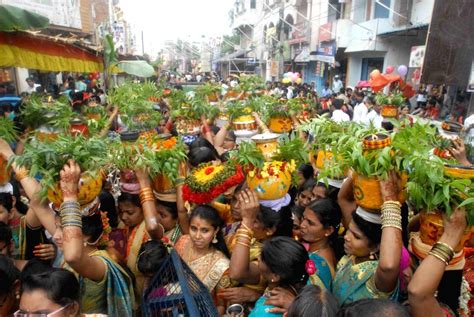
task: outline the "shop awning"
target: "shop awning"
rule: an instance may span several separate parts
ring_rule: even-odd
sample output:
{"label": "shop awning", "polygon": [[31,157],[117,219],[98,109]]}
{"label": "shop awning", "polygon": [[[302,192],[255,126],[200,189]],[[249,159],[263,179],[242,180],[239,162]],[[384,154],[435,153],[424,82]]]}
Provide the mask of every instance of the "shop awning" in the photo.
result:
{"label": "shop awning", "polygon": [[45,71],[66,71],[86,73],[101,71],[104,69],[101,53],[75,44],[69,44],[57,37],[37,36],[33,33],[21,32],[11,32],[13,33],[0,32],[0,67],[20,67]]}
{"label": "shop awning", "polygon": [[220,58],[217,62],[228,62],[233,60],[239,57],[240,56],[245,56],[245,55],[248,51],[244,49],[242,49],[232,53],[228,54]]}
{"label": "shop awning", "polygon": [[378,36],[382,37],[386,37],[396,35],[406,35],[411,31],[421,30],[426,29],[427,31],[429,24],[420,24],[418,25],[414,25],[407,27],[395,30],[382,33],[378,33]]}

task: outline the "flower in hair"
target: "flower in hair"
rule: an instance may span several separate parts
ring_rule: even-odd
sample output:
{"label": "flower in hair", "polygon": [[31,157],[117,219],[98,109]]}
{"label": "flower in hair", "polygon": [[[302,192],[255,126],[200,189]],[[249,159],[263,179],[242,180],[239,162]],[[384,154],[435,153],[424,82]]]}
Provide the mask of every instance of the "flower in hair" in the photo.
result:
{"label": "flower in hair", "polygon": [[317,269],[313,260],[309,259],[306,263],[305,265],[305,269],[309,276],[310,276],[316,273],[317,271]]}

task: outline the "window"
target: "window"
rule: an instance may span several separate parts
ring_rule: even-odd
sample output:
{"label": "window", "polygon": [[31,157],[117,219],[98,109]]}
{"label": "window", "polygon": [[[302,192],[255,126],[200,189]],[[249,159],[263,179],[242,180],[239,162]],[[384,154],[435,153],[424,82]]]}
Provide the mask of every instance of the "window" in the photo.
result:
{"label": "window", "polygon": [[256,0],[250,0],[250,9],[256,9]]}
{"label": "window", "polygon": [[375,2],[374,19],[379,18],[388,18],[390,13],[390,12],[387,8],[387,7],[390,8],[391,2],[391,0],[379,0]]}
{"label": "window", "polygon": [[363,58],[362,61],[362,67],[360,80],[367,80],[369,79],[369,75],[372,71],[376,69],[381,70],[383,69],[384,59],[383,57],[378,57],[374,58]]}
{"label": "window", "polygon": [[329,0],[328,5],[328,22],[333,22],[341,18],[341,3],[339,3],[339,0]]}

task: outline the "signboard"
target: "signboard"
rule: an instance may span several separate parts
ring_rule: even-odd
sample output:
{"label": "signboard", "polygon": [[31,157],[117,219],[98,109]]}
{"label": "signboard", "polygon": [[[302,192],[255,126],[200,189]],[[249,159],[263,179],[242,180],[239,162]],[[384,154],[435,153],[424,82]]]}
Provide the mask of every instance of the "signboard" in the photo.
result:
{"label": "signboard", "polygon": [[270,76],[273,77],[277,77],[279,72],[278,65],[279,67],[279,62],[277,61],[272,60],[271,62],[270,71]]}
{"label": "signboard", "polygon": [[422,67],[425,53],[425,47],[424,45],[422,46],[413,46],[411,49],[409,64],[410,69],[411,68],[418,68]]}
{"label": "signboard", "polygon": [[331,41],[329,42],[320,42],[316,52],[316,55],[315,60],[323,62],[333,64],[335,63],[335,58],[337,47],[336,48],[336,43],[335,41]]}
{"label": "signboard", "polygon": [[327,22],[329,23],[324,24],[319,27],[319,40],[320,42],[329,41],[332,39],[332,22]]}
{"label": "signboard", "polygon": [[50,24],[78,29],[82,28],[80,9],[80,4],[81,0],[70,0],[66,1],[62,0],[47,0],[49,1],[41,0],[2,0],[0,3],[14,6],[45,16],[50,20]]}
{"label": "signboard", "polygon": [[472,36],[474,33],[474,8],[472,1],[458,0],[444,1],[446,0],[435,0],[427,40],[421,82],[429,84],[435,84],[456,85],[465,87],[469,80],[470,72],[469,65],[471,65],[474,54],[474,40]]}

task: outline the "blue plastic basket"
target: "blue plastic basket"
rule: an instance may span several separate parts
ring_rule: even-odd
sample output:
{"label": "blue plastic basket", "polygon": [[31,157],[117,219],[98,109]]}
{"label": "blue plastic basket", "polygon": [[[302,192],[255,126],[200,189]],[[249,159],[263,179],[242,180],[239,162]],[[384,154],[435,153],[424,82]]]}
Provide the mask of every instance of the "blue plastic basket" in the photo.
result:
{"label": "blue plastic basket", "polygon": [[199,279],[179,256],[176,251],[172,250],[167,260],[163,263],[161,267],[153,278],[149,286],[144,293],[142,303],[142,312],[143,316],[163,317],[195,317],[199,316],[206,317],[218,317],[219,314],[215,306],[208,289]]}

